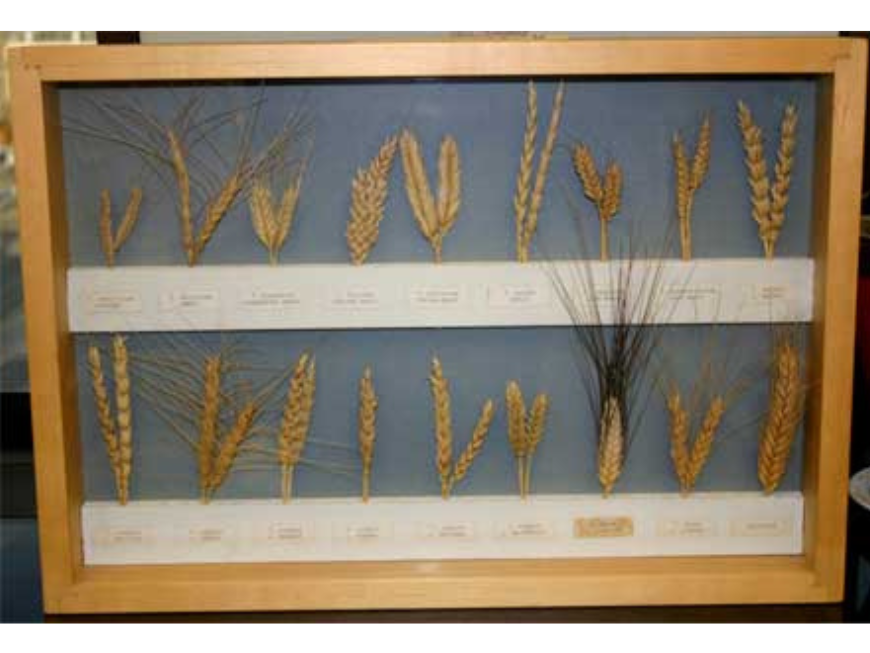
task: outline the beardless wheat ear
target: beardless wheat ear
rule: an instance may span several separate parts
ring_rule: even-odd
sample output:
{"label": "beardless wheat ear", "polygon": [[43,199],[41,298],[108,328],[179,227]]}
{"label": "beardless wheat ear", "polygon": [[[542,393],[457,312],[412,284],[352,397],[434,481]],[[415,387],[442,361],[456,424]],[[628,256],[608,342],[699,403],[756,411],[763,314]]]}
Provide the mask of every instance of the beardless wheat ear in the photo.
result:
{"label": "beardless wheat ear", "polygon": [[126,505],[129,498],[129,488],[132,471],[132,424],[131,389],[128,365],[128,354],[124,338],[116,334],[113,339],[113,361],[118,432],[117,440],[118,448],[118,468],[119,500],[122,505]]}
{"label": "beardless wheat ear", "polygon": [[369,500],[371,471],[376,435],[376,414],[378,406],[378,400],[374,388],[371,369],[366,368],[359,384],[358,432],[360,456],[362,464],[362,499],[364,503]]}

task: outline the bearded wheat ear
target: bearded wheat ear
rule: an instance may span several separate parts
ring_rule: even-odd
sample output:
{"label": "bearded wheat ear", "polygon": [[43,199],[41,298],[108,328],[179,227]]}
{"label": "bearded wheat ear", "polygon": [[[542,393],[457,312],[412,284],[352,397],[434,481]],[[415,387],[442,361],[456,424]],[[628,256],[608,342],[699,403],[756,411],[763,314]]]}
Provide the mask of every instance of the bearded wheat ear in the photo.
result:
{"label": "bearded wheat ear", "polygon": [[346,230],[346,239],[352,263],[359,266],[364,263],[379,238],[379,228],[384,216],[384,210],[388,192],[389,177],[398,144],[398,136],[390,136],[383,144],[378,153],[366,168],[358,169],[352,184],[350,216]]}

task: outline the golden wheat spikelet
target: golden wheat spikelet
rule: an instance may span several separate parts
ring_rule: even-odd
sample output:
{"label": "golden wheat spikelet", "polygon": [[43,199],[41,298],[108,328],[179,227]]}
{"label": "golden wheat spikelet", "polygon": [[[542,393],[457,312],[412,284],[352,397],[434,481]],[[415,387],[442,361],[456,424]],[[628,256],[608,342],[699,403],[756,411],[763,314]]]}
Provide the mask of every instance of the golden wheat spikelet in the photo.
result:
{"label": "golden wheat spikelet", "polygon": [[780,129],[780,145],[774,171],[775,178],[771,190],[771,198],[770,221],[777,230],[781,229],[785,219],[785,209],[788,202],[796,141],[796,133],[798,118],[797,110],[793,104],[789,104],[785,109]]}
{"label": "golden wheat spikelet", "polygon": [[516,458],[521,458],[526,455],[526,417],[525,404],[521,389],[516,381],[511,381],[507,384],[505,395],[508,421],[508,440],[513,453]]}
{"label": "golden wheat spikelet", "polygon": [[181,143],[174,130],[170,129],[167,133],[173,169],[179,194],[179,218],[181,227],[182,245],[186,255],[188,265],[193,265],[197,257],[191,206],[191,189],[189,173]]}
{"label": "golden wheat spikelet", "polygon": [[689,418],[686,410],[682,403],[682,398],[679,390],[674,386],[670,391],[667,398],[667,405],[669,416],[669,423],[670,455],[679,483],[681,493],[688,493],[690,484],[689,478],[690,458],[688,449],[689,437]]}
{"label": "golden wheat spikelet", "polygon": [[249,210],[253,228],[258,239],[271,254],[273,242],[275,238],[275,222],[273,214],[273,205],[271,189],[263,179],[257,179],[254,183],[249,199]]}
{"label": "golden wheat spikelet", "polygon": [[692,190],[691,185],[692,183],[688,161],[684,145],[681,136],[677,134],[673,137],[672,147],[676,180],[676,194],[677,216],[679,226],[682,258],[688,261],[691,257],[690,205]]}
{"label": "golden wheat spikelet", "polygon": [[533,459],[538,446],[543,438],[546,426],[546,421],[549,408],[549,397],[544,394],[539,394],[535,398],[528,416],[526,428],[526,446],[525,467],[523,471],[522,495],[526,496],[530,493],[531,471]]}
{"label": "golden wheat spikelet", "polygon": [[204,219],[194,247],[194,263],[196,262],[217,229],[220,223],[241,192],[242,188],[241,172],[237,169],[227,178],[216,199],[207,207]]}
{"label": "golden wheat spikelet", "polygon": [[610,495],[621,473],[624,460],[625,439],[623,422],[619,405],[615,398],[610,397],[605,400],[602,411],[598,447],[598,477],[605,497]]}
{"label": "golden wheat spikelet", "polygon": [[442,240],[450,231],[458,218],[461,200],[461,164],[458,146],[455,139],[451,136],[447,136],[442,139],[439,153],[438,176],[439,180],[438,197],[437,205],[439,230]]}
{"label": "golden wheat spikelet", "polygon": [[119,495],[120,495],[120,454],[115,425],[112,415],[109,396],[102,367],[101,354],[99,348],[91,344],[88,348],[88,363],[92,389],[95,401],[100,432],[105,446]]}
{"label": "golden wheat spikelet", "polygon": [[143,193],[140,187],[134,187],[131,191],[130,198],[121,221],[116,231],[113,243],[113,247],[116,253],[120,249],[129,237],[138,221],[143,195]]}
{"label": "golden wheat spikelet", "polygon": [[292,497],[292,478],[293,470],[300,461],[310,427],[316,388],[316,374],[315,359],[304,353],[298,360],[291,378],[278,436],[278,457],[282,472],[281,498],[287,503]]}
{"label": "golden wheat spikelet", "polygon": [[404,130],[400,138],[400,147],[405,177],[405,188],[412,211],[420,229],[426,239],[431,242],[438,234],[438,216],[434,198],[430,188],[419,143],[415,135],[409,130]]}
{"label": "golden wheat spikelet", "polygon": [[520,257],[521,261],[528,260],[531,243],[536,231],[548,173],[556,143],[565,95],[565,85],[561,81],[556,90],[547,131],[538,166],[534,187],[532,191],[530,206],[522,227],[522,251]]}
{"label": "golden wheat spikelet", "polygon": [[366,168],[357,170],[352,186],[350,217],[346,230],[346,239],[352,262],[356,265],[363,264],[379,237],[379,228],[384,216],[384,210],[388,192],[389,177],[398,144],[398,136],[392,135],[385,140],[379,151]]}
{"label": "golden wheat spikelet", "polygon": [[779,336],[775,344],[767,413],[761,437],[758,461],[758,477],[766,495],[775,491],[785,473],[794,440],[803,415],[802,367],[799,353],[794,343],[786,337]]}
{"label": "golden wheat spikelet", "polygon": [[515,227],[516,249],[518,260],[523,262],[529,258],[525,242],[526,223],[531,190],[537,134],[537,92],[533,82],[529,82],[527,88],[527,99],[526,120],[520,164],[516,180],[516,186],[513,203],[515,215]]}
{"label": "golden wheat spikelet", "polygon": [[580,144],[574,147],[573,157],[574,170],[580,180],[585,194],[588,199],[598,206],[603,197],[603,189],[600,177],[589,147],[584,144]]}
{"label": "golden wheat spikelet", "polygon": [[374,388],[371,369],[367,367],[359,383],[359,399],[358,428],[359,448],[362,465],[362,499],[364,503],[369,500],[371,471],[376,435],[376,416],[378,405],[378,400]]}
{"label": "golden wheat spikelet", "polygon": [[115,251],[112,233],[111,202],[111,198],[108,190],[103,189],[100,194],[99,234],[101,246],[107,266],[114,267],[114,257]]}
{"label": "golden wheat spikelet", "polygon": [[453,435],[451,419],[451,406],[448,381],[444,376],[441,363],[436,356],[432,361],[430,381],[434,410],[436,446],[436,467],[441,481],[443,498],[447,498],[449,491],[450,478],[452,463],[452,445]]}
{"label": "golden wheat spikelet", "polygon": [[222,362],[220,356],[212,356],[205,359],[203,378],[203,392],[202,409],[199,425],[199,438],[197,444],[197,460],[200,492],[201,500],[207,503],[210,481],[212,474],[216,447],[218,436],[218,423],[220,400]]}
{"label": "golden wheat spikelet", "polygon": [[211,476],[208,484],[209,496],[222,486],[229,474],[235,462],[241,446],[250,434],[257,411],[257,405],[253,402],[248,402],[239,413],[230,431],[224,438],[217,452]]}
{"label": "golden wheat spikelet", "polygon": [[693,192],[697,190],[703,183],[707,175],[710,163],[712,143],[712,124],[710,115],[708,113],[704,118],[700,129],[694,158],[693,158],[691,174],[691,187]]}
{"label": "golden wheat spikelet", "polygon": [[710,403],[699,432],[692,446],[690,456],[688,477],[690,484],[687,489],[691,490],[695,485],[701,473],[711,454],[715,437],[726,408],[726,403],[723,397],[715,396]]}
{"label": "golden wheat spikelet", "polygon": [[487,400],[482,409],[471,438],[465,449],[459,457],[453,470],[450,481],[451,488],[466,476],[473,462],[481,451],[489,430],[494,414],[494,402],[491,400]]}
{"label": "golden wheat spikelet", "polygon": [[620,211],[623,176],[621,168],[617,163],[611,161],[606,170],[603,188],[603,196],[601,204],[601,219],[608,222]]}
{"label": "golden wheat spikelet", "polygon": [[113,339],[113,366],[115,390],[116,419],[118,427],[117,443],[118,449],[119,500],[122,505],[126,504],[129,498],[129,487],[132,470],[132,425],[131,388],[128,364],[128,354],[124,338],[120,335],[115,335]]}

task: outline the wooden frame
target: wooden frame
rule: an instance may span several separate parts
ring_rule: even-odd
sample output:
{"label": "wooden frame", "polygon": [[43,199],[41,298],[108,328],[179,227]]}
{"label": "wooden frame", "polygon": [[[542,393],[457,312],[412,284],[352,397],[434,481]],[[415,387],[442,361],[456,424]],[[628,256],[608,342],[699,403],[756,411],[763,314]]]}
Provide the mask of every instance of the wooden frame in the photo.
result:
{"label": "wooden frame", "polygon": [[[15,116],[30,382],[32,398],[44,604],[48,613],[159,611],[409,608],[651,604],[830,602],[842,599],[843,585],[861,174],[867,47],[860,40],[820,39],[601,41],[555,41],[469,40],[446,42],[185,46],[30,47],[11,50],[13,108]],[[73,346],[68,327],[66,274],[68,254],[57,85],[63,82],[115,82],[222,79],[579,75],[652,75],[806,74],[821,79],[815,188],[814,240],[816,313],[812,327],[811,374],[816,383],[809,404],[805,472],[805,552],[803,556],[372,563],[302,563],[92,567],[82,564],[80,516],[82,493]]]}

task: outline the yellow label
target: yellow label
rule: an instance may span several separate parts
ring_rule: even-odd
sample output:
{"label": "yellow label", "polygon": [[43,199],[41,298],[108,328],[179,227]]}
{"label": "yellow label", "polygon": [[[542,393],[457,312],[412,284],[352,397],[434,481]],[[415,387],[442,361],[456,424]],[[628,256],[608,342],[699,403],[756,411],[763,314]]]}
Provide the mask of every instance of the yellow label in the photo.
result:
{"label": "yellow label", "polygon": [[575,519],[574,524],[574,538],[605,538],[630,537],[634,535],[634,527],[632,517],[618,516],[620,517],[601,517],[579,518]]}

